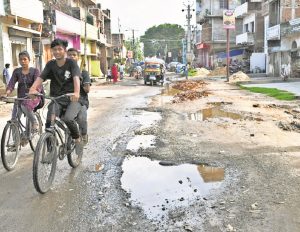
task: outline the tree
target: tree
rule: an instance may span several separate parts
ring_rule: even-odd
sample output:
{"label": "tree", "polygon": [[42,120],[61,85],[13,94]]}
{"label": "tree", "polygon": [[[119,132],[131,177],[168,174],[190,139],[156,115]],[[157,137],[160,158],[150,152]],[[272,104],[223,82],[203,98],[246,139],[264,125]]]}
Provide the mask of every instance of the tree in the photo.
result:
{"label": "tree", "polygon": [[134,44],[132,43],[134,42],[130,40],[126,40],[124,44],[125,44],[126,49],[129,51],[133,51],[134,58],[135,60],[139,60],[140,61],[144,59],[143,50],[142,52],[140,41],[139,39],[136,39]]}
{"label": "tree", "polygon": [[165,58],[167,60],[167,52],[172,52],[172,57],[177,59],[179,55],[180,57],[182,46],[182,40],[185,34],[185,30],[181,26],[177,24],[161,24],[161,25],[150,27],[145,33],[145,35],[141,36],[141,40],[144,44],[144,56],[157,56],[161,58]]}

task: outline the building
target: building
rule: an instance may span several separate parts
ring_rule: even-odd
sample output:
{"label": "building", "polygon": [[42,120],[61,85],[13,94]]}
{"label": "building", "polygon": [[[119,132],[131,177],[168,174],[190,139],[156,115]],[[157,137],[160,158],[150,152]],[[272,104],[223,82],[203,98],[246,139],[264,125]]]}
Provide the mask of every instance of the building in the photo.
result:
{"label": "building", "polygon": [[266,19],[267,31],[266,35],[268,46],[268,53],[269,57],[268,62],[269,67],[268,72],[270,76],[280,76],[281,66],[284,64],[291,64],[292,70],[292,76],[296,77],[300,77],[299,69],[300,53],[300,0],[276,0],[270,1],[264,1],[268,9],[268,16]]}
{"label": "building", "polygon": [[236,45],[240,45],[244,51],[242,59],[240,61],[244,68],[243,71],[247,73],[247,72],[256,73],[266,73],[266,55],[264,47],[265,45],[265,39],[264,17],[262,13],[262,0],[242,0],[241,5],[236,7],[235,12],[235,17],[242,19],[241,29],[241,33],[236,35]]}
{"label": "building", "polygon": [[32,25],[35,24],[41,25],[43,22],[43,5],[41,1],[37,0],[29,0],[25,1],[21,0],[14,0],[6,1],[0,0],[0,25],[1,29],[0,36],[0,52],[1,68],[3,69],[5,63],[11,63],[11,68],[15,68],[19,66],[18,59],[18,55],[20,51],[27,50],[31,56],[31,65],[37,66],[37,64],[34,53],[32,43],[35,38],[39,38],[41,34],[40,30],[33,28]]}
{"label": "building", "polygon": [[[228,9],[227,0],[212,0],[208,1],[196,0],[197,5],[196,14],[196,23],[201,25],[202,28],[200,37],[202,41],[197,41],[196,45],[197,51],[196,57],[197,65],[201,66],[210,67],[214,67],[219,66],[226,63],[226,31],[223,27],[223,11]],[[236,19],[236,30],[230,30],[230,57],[241,55],[243,54],[243,50],[241,50],[239,45],[236,44],[236,35],[241,34],[242,26],[241,27],[242,21],[241,19]],[[240,1],[229,1],[229,9],[234,9],[240,5]]]}
{"label": "building", "polygon": [[121,60],[126,59],[126,49],[124,45],[125,37],[125,35],[120,33],[118,34],[112,34],[112,40],[113,58],[115,59],[119,59]]}

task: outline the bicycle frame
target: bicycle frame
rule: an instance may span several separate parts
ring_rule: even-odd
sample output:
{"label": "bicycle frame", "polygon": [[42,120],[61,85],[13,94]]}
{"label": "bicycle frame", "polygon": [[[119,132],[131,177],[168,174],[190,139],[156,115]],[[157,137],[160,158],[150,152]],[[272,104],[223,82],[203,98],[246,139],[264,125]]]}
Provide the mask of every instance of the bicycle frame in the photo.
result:
{"label": "bicycle frame", "polygon": [[[47,131],[53,134],[60,143],[59,152],[58,152],[60,161],[61,160],[63,160],[65,156],[71,153],[75,149],[68,146],[72,145],[69,143],[73,141],[71,140],[70,142],[70,134],[69,129],[68,129],[63,121],[56,119],[56,115],[58,104],[56,100],[63,97],[70,96],[69,94],[66,94],[58,97],[46,97],[49,99],[54,103],[52,108],[51,117],[51,121],[50,128],[46,128],[46,132]],[[60,130],[62,130],[64,134],[62,134]],[[58,134],[58,140],[57,138],[56,134],[57,136]]]}

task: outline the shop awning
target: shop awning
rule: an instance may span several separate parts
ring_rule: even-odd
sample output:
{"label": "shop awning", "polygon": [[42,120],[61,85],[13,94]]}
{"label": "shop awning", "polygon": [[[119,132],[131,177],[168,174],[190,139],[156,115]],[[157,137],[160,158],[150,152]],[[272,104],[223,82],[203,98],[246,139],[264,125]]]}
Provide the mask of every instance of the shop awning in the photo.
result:
{"label": "shop awning", "polygon": [[33,33],[31,34],[41,35],[41,32],[31,29],[18,26],[14,25],[8,27],[10,28],[21,31],[26,32]]}

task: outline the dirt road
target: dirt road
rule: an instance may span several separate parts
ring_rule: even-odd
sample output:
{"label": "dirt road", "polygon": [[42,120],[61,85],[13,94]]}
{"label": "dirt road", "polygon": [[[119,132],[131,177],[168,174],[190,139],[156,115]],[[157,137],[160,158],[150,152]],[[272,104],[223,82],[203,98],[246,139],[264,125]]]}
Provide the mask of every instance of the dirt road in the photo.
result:
{"label": "dirt road", "polygon": [[[222,80],[205,80],[208,84],[201,87],[210,94],[197,100],[178,103],[171,103],[177,91],[164,89],[161,96],[162,87],[156,86],[142,86],[135,80],[127,80],[117,85],[94,85],[90,94],[91,104],[89,111],[89,132],[90,140],[84,152],[83,164],[75,170],[71,170],[66,161],[59,162],[54,185],[51,191],[44,195],[38,194],[33,188],[31,173],[32,153],[26,149],[15,170],[8,173],[0,166],[0,226],[2,231],[213,231],[300,231],[300,178],[300,136],[297,125],[300,118],[299,101],[280,102],[270,98],[240,90],[236,86],[227,84]],[[7,116],[1,116],[1,125]]]}

